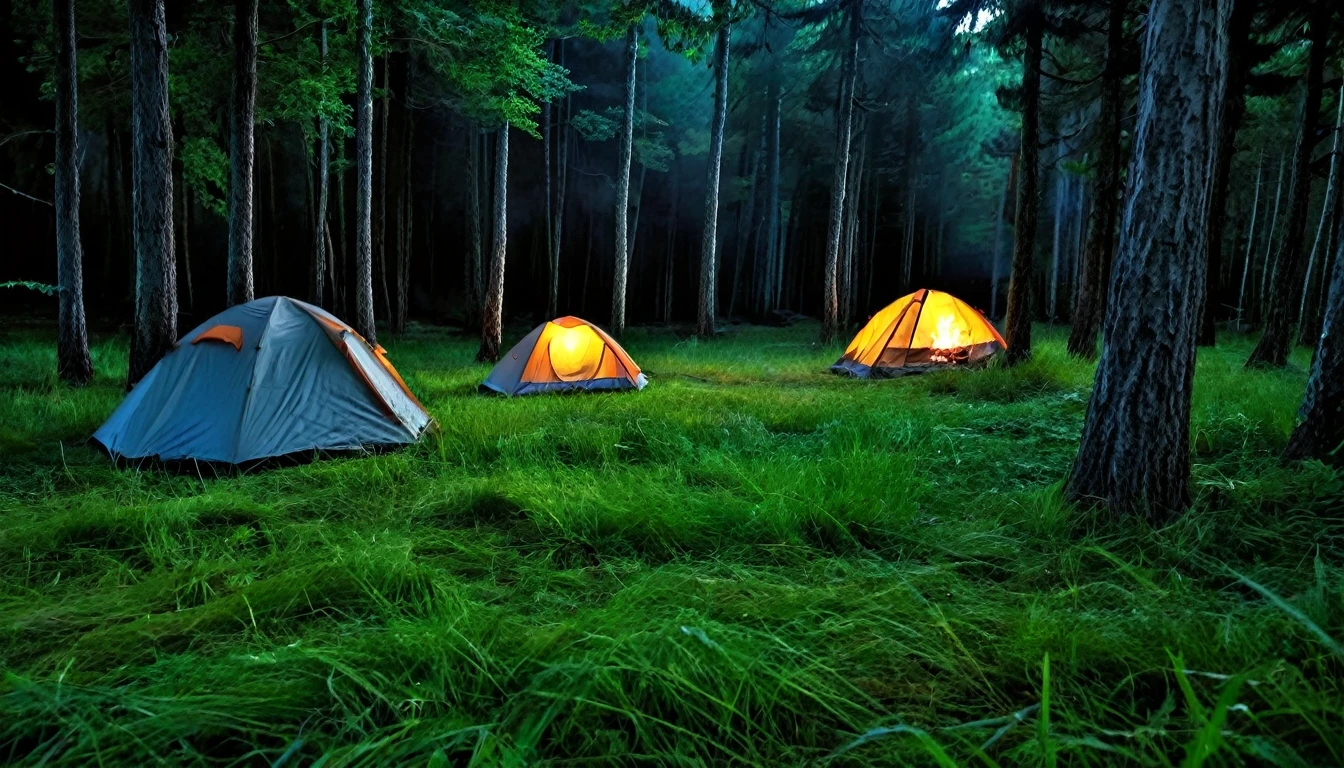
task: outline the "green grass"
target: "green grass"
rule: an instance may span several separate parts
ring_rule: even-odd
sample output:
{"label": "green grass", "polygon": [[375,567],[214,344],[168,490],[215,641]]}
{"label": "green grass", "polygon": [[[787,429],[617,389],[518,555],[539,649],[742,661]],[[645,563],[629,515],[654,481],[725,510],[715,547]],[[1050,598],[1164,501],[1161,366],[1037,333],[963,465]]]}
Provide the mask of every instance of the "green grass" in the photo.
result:
{"label": "green grass", "polygon": [[1195,509],[1163,530],[1073,510],[1061,501],[1061,480],[1075,451],[1093,370],[1064,356],[1062,333],[1043,331],[1035,360],[1024,366],[872,383],[823,374],[841,349],[814,345],[815,326],[741,330],[707,345],[637,328],[626,345],[653,382],[643,393],[503,399],[474,394],[488,368],[471,362],[474,341],[425,327],[389,343],[390,356],[442,425],[440,433],[407,451],[229,476],[120,470],[84,441],[121,399],[125,338],[95,339],[96,385],[76,391],[55,384],[52,336],[44,329],[9,330],[0,348],[0,762],[64,764],[417,765],[573,764],[1098,765],[1344,764],[1344,479],[1327,466],[1278,464],[1304,384],[1302,352],[1289,372],[1244,372],[1245,340],[1200,353],[1193,418]]}

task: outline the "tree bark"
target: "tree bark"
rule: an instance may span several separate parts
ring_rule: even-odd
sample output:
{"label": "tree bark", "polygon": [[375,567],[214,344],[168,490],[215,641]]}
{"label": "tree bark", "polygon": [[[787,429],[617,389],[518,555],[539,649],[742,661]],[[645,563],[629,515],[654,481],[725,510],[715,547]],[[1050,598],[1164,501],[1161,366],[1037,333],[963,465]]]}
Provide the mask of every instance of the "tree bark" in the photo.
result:
{"label": "tree bark", "polygon": [[1028,13],[1026,24],[1026,48],[1023,61],[1023,108],[1020,149],[1021,159],[1014,234],[1014,248],[1005,323],[1005,334],[1008,346],[1004,356],[1005,363],[1011,366],[1029,359],[1031,354],[1032,312],[1032,284],[1039,202],[1039,130],[1041,65],[1043,41],[1043,20],[1039,9],[1033,7]]}
{"label": "tree bark", "polygon": [[172,165],[173,141],[168,98],[168,41],[163,0],[133,0],[129,3],[132,101],[133,226],[136,257],[136,309],[127,388],[137,383],[177,341],[177,310],[176,266],[174,254]]}
{"label": "tree bark", "polygon": [[1284,453],[1285,460],[1319,459],[1339,461],[1340,455],[1337,451],[1344,442],[1344,364],[1344,255],[1336,251],[1323,319],[1322,331],[1318,339],[1305,394],[1300,410],[1301,420],[1292,432]]}
{"label": "tree bark", "polygon": [[1105,323],[1102,355],[1087,412],[1079,452],[1066,487],[1069,499],[1101,502],[1118,514],[1142,514],[1157,524],[1190,505],[1189,417],[1197,338],[1205,286],[1203,248],[1209,212],[1209,188],[1217,147],[1217,134],[1226,84],[1230,1],[1153,0],[1147,19],[1134,153],[1112,288],[1113,299]]}
{"label": "tree bark", "polygon": [[233,35],[234,51],[234,64],[230,118],[230,181],[227,304],[231,306],[254,299],[253,252],[254,136],[257,77],[258,0],[235,0],[235,14]]}
{"label": "tree bark", "polygon": [[[763,309],[766,314],[778,308],[782,263],[779,231],[780,201],[780,161],[781,147],[780,138],[782,97],[778,82],[772,82],[773,88],[772,110],[767,136],[766,203],[765,221],[766,227],[766,251],[770,277]],[[772,73],[772,79],[777,76]]]}
{"label": "tree bark", "polygon": [[356,0],[358,21],[356,32],[358,56],[357,90],[355,108],[355,146],[356,186],[355,241],[356,299],[355,330],[371,344],[377,344],[373,293],[372,189],[373,134],[373,63],[371,51],[372,19],[372,0]]}
{"label": "tree bark", "polygon": [[499,129],[495,157],[494,237],[482,323],[482,341],[476,359],[482,362],[498,362],[502,340],[502,310],[504,291],[505,265],[507,233],[507,177],[509,142],[509,126],[507,122]]}
{"label": "tree bark", "polygon": [[83,261],[79,219],[80,190],[78,128],[78,71],[74,9],[74,0],[53,0],[54,30],[56,46],[56,57],[54,74],[56,147],[54,210],[56,223],[57,272],[59,293],[57,361],[59,380],[80,387],[92,380],[93,372],[88,343],[83,296]]}
{"label": "tree bark", "polygon": [[[330,152],[329,127],[328,120],[324,116],[319,118],[318,132],[317,207],[313,239],[314,243],[313,258],[310,270],[309,298],[312,303],[319,306],[323,304],[328,256],[326,246],[327,241],[326,228],[328,217]],[[326,19],[320,21],[319,48],[322,66],[325,70],[327,53],[327,32]]]}
{"label": "tree bark", "polygon": [[862,0],[854,0],[849,10],[849,38],[841,73],[840,96],[837,105],[837,125],[831,200],[823,275],[823,317],[821,331],[821,343],[831,343],[837,338],[839,319],[838,271],[844,222],[843,216],[846,191],[853,118],[853,103],[857,77],[859,44],[862,22]]}
{"label": "tree bark", "polygon": [[613,284],[611,333],[618,337],[624,333],[625,325],[626,293],[629,259],[627,238],[629,218],[630,177],[633,151],[633,132],[636,86],[636,74],[638,43],[638,28],[632,25],[627,32],[625,43],[626,65],[625,100],[620,139],[620,154],[615,203],[616,229],[614,247],[615,262]]}
{"label": "tree bark", "polygon": [[1053,326],[1057,319],[1057,304],[1060,268],[1061,248],[1061,240],[1063,233],[1063,223],[1066,207],[1065,201],[1069,196],[1069,183],[1062,166],[1065,159],[1063,145],[1061,141],[1059,165],[1056,171],[1053,220],[1053,242],[1051,258],[1047,313],[1048,323]]}
{"label": "tree bark", "polygon": [[717,226],[720,191],[720,175],[727,111],[728,67],[731,29],[725,20],[719,30],[715,54],[715,78],[714,113],[712,118],[703,232],[701,247],[701,266],[699,300],[697,318],[697,336],[702,339],[712,338],[716,331],[717,289]]}
{"label": "tree bark", "polygon": [[1327,55],[1327,41],[1332,11],[1329,3],[1317,2],[1310,24],[1311,45],[1302,113],[1294,156],[1287,229],[1277,262],[1270,279],[1263,334],[1247,362],[1248,367],[1264,366],[1279,367],[1286,365],[1291,346],[1291,332],[1296,313],[1300,307],[1298,292],[1302,287],[1305,268],[1304,257],[1304,240],[1311,186],[1310,162],[1315,144],[1320,113],[1324,66]]}
{"label": "tree bark", "polygon": [[1094,360],[1097,355],[1096,340],[1101,321],[1105,314],[1119,210],[1122,124],[1123,112],[1123,26],[1129,0],[1113,0],[1109,12],[1107,53],[1104,71],[1099,126],[1101,133],[1098,149],[1095,193],[1080,273],[1081,277],[1076,288],[1067,350],[1072,357]]}

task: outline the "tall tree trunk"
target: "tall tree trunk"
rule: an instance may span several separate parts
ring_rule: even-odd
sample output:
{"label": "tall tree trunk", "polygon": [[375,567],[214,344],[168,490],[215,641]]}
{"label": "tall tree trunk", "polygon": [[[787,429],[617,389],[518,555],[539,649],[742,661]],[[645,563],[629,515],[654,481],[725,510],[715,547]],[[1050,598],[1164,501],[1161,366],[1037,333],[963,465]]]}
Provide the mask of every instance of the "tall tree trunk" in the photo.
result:
{"label": "tall tree trunk", "polygon": [[731,29],[727,21],[721,21],[715,53],[715,78],[714,111],[711,126],[711,140],[709,153],[704,225],[701,246],[701,266],[699,300],[697,318],[697,336],[703,340],[712,337],[716,330],[717,288],[717,228],[720,186],[720,174],[727,110],[728,68]]}
{"label": "tall tree trunk", "polygon": [[770,278],[763,310],[767,314],[777,308],[782,255],[780,247],[779,227],[780,205],[780,157],[781,151],[780,138],[782,97],[776,74],[772,73],[773,99],[769,125],[767,129],[767,162],[765,200],[766,249]]}
{"label": "tall tree trunk", "polygon": [[1067,350],[1072,357],[1094,359],[1097,354],[1096,340],[1106,306],[1119,212],[1122,123],[1123,115],[1123,74],[1124,21],[1129,0],[1112,0],[1108,23],[1108,40],[1098,124],[1101,135],[1098,148],[1096,187],[1079,280],[1076,287]]}
{"label": "tall tree trunk", "polygon": [[168,98],[168,41],[163,0],[131,0],[129,6],[130,32],[132,119],[132,161],[134,192],[133,220],[136,271],[135,326],[132,341],[127,388],[136,384],[177,341],[177,311],[176,265],[174,256],[172,167],[173,141]]}
{"label": "tall tree trunk", "polygon": [[[570,115],[569,98],[567,95],[557,131],[558,160],[556,205],[551,225],[552,233],[548,255],[549,261],[549,286],[547,310],[547,317],[552,318],[558,315],[558,302],[561,246],[562,242],[568,169],[568,156],[570,141],[570,135],[568,122]],[[562,67],[564,59],[564,42],[562,38],[559,45],[560,49],[559,56]]]}
{"label": "tall tree trunk", "polygon": [[611,332],[617,336],[623,335],[625,327],[626,287],[628,273],[629,257],[627,237],[628,230],[630,178],[633,150],[633,133],[636,87],[636,70],[638,45],[637,26],[633,25],[627,31],[625,43],[626,67],[625,100],[620,139],[621,143],[615,202],[616,229],[614,247],[615,261],[613,285]]}
{"label": "tall tree trunk", "polygon": [[258,0],[235,0],[234,41],[234,67],[230,119],[230,181],[227,304],[231,306],[254,299],[253,254],[254,130],[257,77]]}
{"label": "tall tree trunk", "polygon": [[1273,252],[1275,247],[1277,230],[1277,222],[1281,211],[1282,197],[1287,161],[1285,156],[1280,157],[1280,169],[1276,186],[1275,202],[1265,243],[1264,254],[1260,261],[1258,268],[1260,272],[1255,289],[1254,303],[1256,323],[1260,322],[1263,318],[1264,312],[1264,303],[1268,288],[1269,277],[1273,260]]}
{"label": "tall tree trunk", "polygon": [[1329,301],[1333,268],[1333,263],[1338,260],[1337,254],[1340,246],[1344,227],[1344,185],[1344,161],[1335,166],[1335,193],[1331,208],[1330,230],[1321,272],[1323,280],[1320,289],[1322,293],[1316,314],[1302,320],[1304,325],[1303,334],[1310,333],[1314,343],[1306,346],[1317,344],[1324,329],[1324,305]]}
{"label": "tall tree trunk", "polygon": [[989,316],[991,320],[997,318],[999,287],[1001,276],[1001,255],[1004,229],[1006,218],[1008,195],[1015,177],[1018,158],[1014,157],[1010,162],[1009,171],[1002,191],[995,231],[995,242],[991,265],[990,308]]}
{"label": "tall tree trunk", "polygon": [[1117,514],[1144,514],[1157,523],[1188,507],[1190,470],[1189,427],[1192,383],[1204,287],[1203,240],[1207,232],[1209,185],[1217,149],[1217,132],[1225,90],[1231,1],[1190,3],[1186,0],[1154,0],[1148,14],[1131,176],[1113,279],[1113,299],[1105,322],[1103,351],[1086,417],[1079,452],[1067,484],[1068,498],[1102,502]]}
{"label": "tall tree trunk", "polygon": [[1060,269],[1061,250],[1063,231],[1063,221],[1066,214],[1066,201],[1069,197],[1069,183],[1062,166],[1065,158],[1063,145],[1061,141],[1060,162],[1056,174],[1053,221],[1053,237],[1047,310],[1048,323],[1054,325],[1057,319],[1057,303]]}
{"label": "tall tree trunk", "polygon": [[841,74],[840,97],[837,103],[837,125],[831,200],[823,275],[823,318],[821,332],[821,343],[831,343],[838,335],[839,314],[838,273],[843,225],[844,201],[847,187],[848,169],[853,118],[853,103],[857,76],[859,43],[862,24],[862,0],[853,0],[849,10],[849,36]]}
{"label": "tall tree trunk", "polygon": [[487,290],[482,321],[482,342],[475,359],[484,362],[496,362],[499,358],[502,341],[502,309],[504,293],[505,263],[507,235],[507,177],[509,142],[509,126],[507,122],[499,129],[495,155],[494,211],[493,222],[494,229]]}
{"label": "tall tree trunk", "polygon": [[1021,160],[1014,233],[1014,248],[1005,323],[1005,334],[1008,345],[1004,362],[1011,365],[1027,360],[1031,354],[1032,308],[1032,285],[1039,200],[1039,129],[1041,64],[1043,40],[1043,22],[1040,9],[1033,7],[1028,13],[1026,25],[1026,48],[1023,61],[1023,108],[1020,150]]}
{"label": "tall tree trunk", "polygon": [[1244,260],[1244,265],[1241,278],[1236,315],[1238,330],[1242,330],[1243,317],[1246,304],[1246,295],[1247,279],[1252,269],[1252,258],[1255,240],[1255,232],[1260,198],[1263,167],[1263,152],[1257,167],[1256,182]]}
{"label": "tall tree trunk", "polygon": [[1297,293],[1302,287],[1304,269],[1304,240],[1311,186],[1310,162],[1315,144],[1320,113],[1324,66],[1327,55],[1327,40],[1334,4],[1317,2],[1310,23],[1311,46],[1303,105],[1293,164],[1292,186],[1290,190],[1288,226],[1275,268],[1272,273],[1266,298],[1264,329],[1260,340],[1247,362],[1247,366],[1285,366],[1291,349],[1291,332],[1296,313],[1300,307]]}
{"label": "tall tree trunk", "polygon": [[92,380],[93,372],[88,344],[83,296],[83,263],[79,216],[80,194],[78,127],[78,72],[74,10],[74,0],[53,0],[54,30],[56,40],[55,83],[55,115],[56,149],[54,206],[56,226],[57,269],[59,297],[57,363],[59,380],[80,387]]}
{"label": "tall tree trunk", "polygon": [[[1321,289],[1317,289],[1316,271],[1317,253],[1320,248],[1323,233],[1328,236],[1327,226],[1335,220],[1331,218],[1332,210],[1338,207],[1334,200],[1339,197],[1340,165],[1338,161],[1340,134],[1344,126],[1344,87],[1341,87],[1339,96],[1336,122],[1333,133],[1330,168],[1320,219],[1309,257],[1300,310],[1298,344],[1311,347],[1316,344],[1321,328],[1321,303],[1325,300],[1322,295],[1326,281],[1319,281]],[[1326,262],[1330,253],[1328,243],[1321,259]]]}
{"label": "tall tree trunk", "polygon": [[373,150],[373,62],[371,50],[372,20],[372,0],[356,0],[358,20],[356,35],[358,58],[357,90],[355,108],[355,165],[356,169],[355,258],[356,310],[354,328],[371,344],[377,344],[373,292],[372,178]]}
{"label": "tall tree trunk", "polygon": [[1283,457],[1289,460],[1312,459],[1339,461],[1340,455],[1336,452],[1344,442],[1344,393],[1344,255],[1336,251],[1325,307],[1322,330],[1318,338],[1304,399],[1300,409],[1301,420],[1291,434]]}
{"label": "tall tree trunk", "polygon": [[[330,145],[328,120],[324,117],[319,118],[318,132],[317,175],[317,211],[314,229],[314,247],[310,275],[309,297],[311,302],[317,305],[323,304],[328,256],[326,252],[329,190]],[[320,21],[319,44],[321,65],[325,70],[327,53],[327,32],[326,19]]]}
{"label": "tall tree trunk", "polygon": [[1251,0],[1239,0],[1234,3],[1229,30],[1230,49],[1227,94],[1220,121],[1210,203],[1209,230],[1206,236],[1206,295],[1199,338],[1199,346],[1214,346],[1216,342],[1215,320],[1220,302],[1220,275],[1222,267],[1231,166],[1236,150],[1236,138],[1245,114],[1245,85],[1252,59],[1249,50],[1251,26],[1257,4]]}
{"label": "tall tree trunk", "polygon": [[842,271],[839,290],[840,318],[841,328],[848,329],[851,319],[854,283],[854,253],[857,234],[858,209],[861,203],[860,193],[865,161],[865,149],[862,139],[853,153],[854,157],[851,161],[851,169],[848,174],[850,189],[846,196],[846,208]]}

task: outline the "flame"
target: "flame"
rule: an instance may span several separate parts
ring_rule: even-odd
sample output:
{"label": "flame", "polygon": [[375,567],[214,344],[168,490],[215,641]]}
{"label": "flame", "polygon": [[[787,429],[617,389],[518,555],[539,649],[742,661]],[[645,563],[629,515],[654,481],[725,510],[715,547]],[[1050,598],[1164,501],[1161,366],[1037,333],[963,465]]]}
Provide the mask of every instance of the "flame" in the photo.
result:
{"label": "flame", "polygon": [[947,314],[938,319],[931,340],[932,360],[938,362],[950,362],[952,358],[952,353],[964,346],[963,339],[966,331],[958,325],[955,315]]}

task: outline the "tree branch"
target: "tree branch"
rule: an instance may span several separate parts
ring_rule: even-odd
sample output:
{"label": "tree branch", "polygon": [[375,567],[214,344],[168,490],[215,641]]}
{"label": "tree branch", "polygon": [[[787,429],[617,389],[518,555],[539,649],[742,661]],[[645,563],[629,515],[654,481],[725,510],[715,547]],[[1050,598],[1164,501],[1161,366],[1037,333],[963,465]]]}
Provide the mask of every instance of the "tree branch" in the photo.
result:
{"label": "tree branch", "polygon": [[48,206],[53,206],[51,202],[38,198],[28,194],[0,182],[0,188],[3,188],[15,194],[33,201],[44,204]]}

